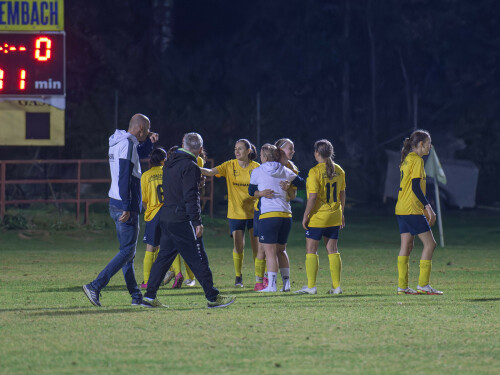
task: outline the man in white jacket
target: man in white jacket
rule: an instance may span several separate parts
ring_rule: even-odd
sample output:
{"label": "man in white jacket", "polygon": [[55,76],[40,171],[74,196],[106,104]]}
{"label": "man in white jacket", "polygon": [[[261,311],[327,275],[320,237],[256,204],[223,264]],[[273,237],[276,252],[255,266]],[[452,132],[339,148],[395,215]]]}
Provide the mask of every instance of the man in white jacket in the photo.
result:
{"label": "man in white jacket", "polygon": [[134,261],[139,230],[139,216],[142,201],[140,184],[141,174],[140,159],[147,157],[153,148],[153,144],[158,140],[158,133],[150,133],[150,120],[142,114],[135,114],[130,121],[128,130],[117,130],[109,139],[109,162],[112,182],[109,192],[110,204],[109,208],[111,216],[115,223],[120,246],[119,251],[115,256],[100,273],[96,279],[90,283],[83,286],[83,291],[93,305],[101,307],[99,298],[100,292],[109,282],[112,277],[122,268],[127,288],[132,297],[132,305],[140,305],[142,301],[142,295],[139,289],[135,278]]}

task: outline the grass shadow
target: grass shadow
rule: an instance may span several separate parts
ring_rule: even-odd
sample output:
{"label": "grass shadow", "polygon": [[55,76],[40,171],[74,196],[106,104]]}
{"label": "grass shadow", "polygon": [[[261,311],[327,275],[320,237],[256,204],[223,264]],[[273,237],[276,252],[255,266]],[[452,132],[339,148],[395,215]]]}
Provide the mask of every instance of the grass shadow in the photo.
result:
{"label": "grass shadow", "polygon": [[[82,292],[82,286],[72,286],[72,287],[50,288],[44,288],[36,291],[44,293],[51,292]],[[107,286],[101,291],[127,291],[127,289],[125,285],[121,286],[117,285],[112,285],[114,286]]]}
{"label": "grass shadow", "polygon": [[500,301],[500,298],[477,298],[475,299],[469,299],[466,301],[473,302],[485,302]]}

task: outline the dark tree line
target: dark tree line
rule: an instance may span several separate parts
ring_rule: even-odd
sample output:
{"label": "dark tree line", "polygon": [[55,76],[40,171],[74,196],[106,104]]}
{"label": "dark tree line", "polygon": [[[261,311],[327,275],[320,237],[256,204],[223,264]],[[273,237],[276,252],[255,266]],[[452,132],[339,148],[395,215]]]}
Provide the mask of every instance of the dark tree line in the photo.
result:
{"label": "dark tree line", "polygon": [[63,150],[45,149],[43,153],[57,152],[61,157],[105,157],[108,137],[115,129],[115,103],[118,98],[118,126],[123,129],[134,112],[142,112],[150,116],[154,129],[160,132],[163,146],[178,144],[184,132],[195,130],[203,135],[210,156],[221,162],[231,157],[234,140],[245,137],[256,143],[256,96],[261,93],[261,143],[286,136],[296,141],[296,161],[303,171],[312,165],[312,143],[322,137],[333,141],[338,159],[348,172],[350,193],[364,199],[379,200],[385,169],[384,148],[398,149],[403,137],[416,127],[426,128],[433,134],[436,147],[446,155],[474,161],[481,168],[477,200],[482,203],[495,203],[500,171],[500,116],[498,103],[500,94],[500,29],[496,18],[500,5],[494,0],[461,1],[457,0],[253,0],[190,0],[106,1],[66,2],[67,76],[68,81],[66,146]]}

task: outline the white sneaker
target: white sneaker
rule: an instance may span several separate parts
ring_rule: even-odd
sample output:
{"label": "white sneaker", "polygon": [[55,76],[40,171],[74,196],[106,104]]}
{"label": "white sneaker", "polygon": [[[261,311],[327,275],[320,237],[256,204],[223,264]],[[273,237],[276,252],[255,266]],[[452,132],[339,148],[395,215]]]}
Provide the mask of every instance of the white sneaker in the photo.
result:
{"label": "white sneaker", "polygon": [[333,287],[329,290],[328,294],[332,294],[336,295],[344,293],[343,292],[340,286],[336,287],[338,288],[333,288]]}
{"label": "white sneaker", "polygon": [[305,287],[304,285],[301,289],[294,292],[296,294],[317,294],[317,289],[316,287],[308,288],[307,285]]}
{"label": "white sneaker", "polygon": [[186,279],[184,282],[185,285],[191,287],[195,286],[196,282],[194,279]]}
{"label": "white sneaker", "polygon": [[290,287],[290,280],[288,279],[283,285],[283,286],[280,290],[280,292],[290,292],[291,288]]}
{"label": "white sneaker", "polygon": [[276,288],[272,288],[268,286],[268,287],[265,288],[261,290],[256,291],[260,293],[273,292],[277,292],[277,289]]}
{"label": "white sneaker", "polygon": [[397,290],[397,294],[400,295],[407,294],[414,295],[418,294],[418,292],[410,288],[402,288],[398,287]]}
{"label": "white sneaker", "polygon": [[162,283],[161,284],[162,286],[166,285],[175,277],[175,273],[171,271],[168,271]]}
{"label": "white sneaker", "polygon": [[443,295],[443,292],[435,289],[433,288],[428,284],[429,285],[423,286],[425,287],[417,286],[417,290],[418,294],[437,295]]}

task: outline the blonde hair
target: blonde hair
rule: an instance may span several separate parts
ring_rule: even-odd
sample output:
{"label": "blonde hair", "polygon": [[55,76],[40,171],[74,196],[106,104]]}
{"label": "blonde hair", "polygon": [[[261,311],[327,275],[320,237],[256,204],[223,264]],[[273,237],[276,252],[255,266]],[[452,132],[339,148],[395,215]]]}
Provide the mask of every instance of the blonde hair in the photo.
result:
{"label": "blonde hair", "polygon": [[333,146],[331,142],[325,139],[322,139],[315,142],[314,146],[314,150],[324,159],[326,159],[326,172],[329,180],[338,175],[335,171],[335,166],[333,160],[335,155]]}
{"label": "blonde hair", "polygon": [[268,143],[265,143],[261,148],[261,152],[265,157],[267,161],[274,161],[278,162],[280,160],[281,156],[281,150],[275,146]]}

